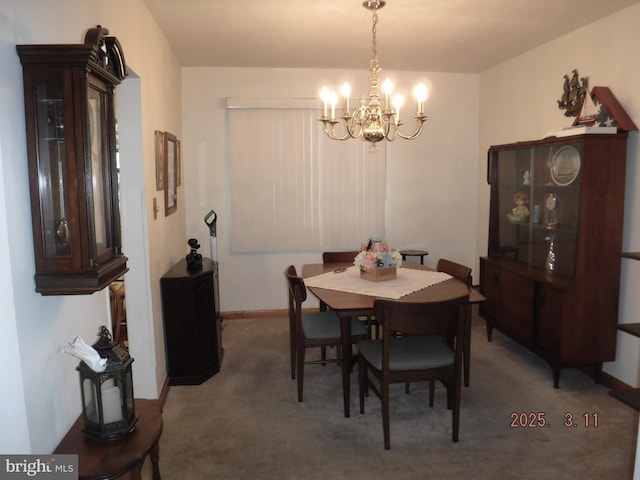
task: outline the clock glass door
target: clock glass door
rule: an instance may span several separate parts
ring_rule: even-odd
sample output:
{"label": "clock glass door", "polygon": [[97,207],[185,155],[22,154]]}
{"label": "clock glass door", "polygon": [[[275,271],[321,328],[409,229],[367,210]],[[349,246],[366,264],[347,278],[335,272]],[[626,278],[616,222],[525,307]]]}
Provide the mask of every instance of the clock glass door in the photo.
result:
{"label": "clock glass door", "polygon": [[36,104],[37,128],[39,156],[37,169],[39,185],[43,249],[45,257],[71,256],[71,239],[69,221],[69,207],[67,203],[66,192],[67,158],[66,154],[63,87],[58,83],[41,83],[36,86]]}
{"label": "clock glass door", "polygon": [[93,202],[94,236],[95,253],[92,257],[93,261],[99,264],[109,260],[111,256],[112,237],[110,208],[109,181],[110,156],[109,145],[104,136],[103,130],[107,124],[107,98],[105,93],[91,84],[88,93],[88,98],[90,133],[90,157],[91,185]]}

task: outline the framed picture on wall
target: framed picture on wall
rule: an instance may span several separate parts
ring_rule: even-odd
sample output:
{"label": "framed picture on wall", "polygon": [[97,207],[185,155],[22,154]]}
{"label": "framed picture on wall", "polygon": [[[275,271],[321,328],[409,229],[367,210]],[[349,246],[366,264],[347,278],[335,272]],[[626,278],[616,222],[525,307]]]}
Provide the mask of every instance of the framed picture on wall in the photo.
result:
{"label": "framed picture on wall", "polygon": [[156,176],[156,191],[160,191],[164,189],[165,181],[165,174],[164,167],[165,163],[164,144],[164,132],[158,131],[157,130],[154,132],[155,146]]}
{"label": "framed picture on wall", "polygon": [[176,170],[176,177],[177,175],[176,185],[179,186],[181,185],[181,175],[182,177],[181,170],[182,166],[181,151],[181,144],[180,139],[176,141],[177,148],[176,153],[177,153]]}
{"label": "framed picture on wall", "polygon": [[164,189],[165,203],[165,216],[169,215],[177,210],[177,193],[178,149],[178,141],[175,135],[165,132],[164,135],[164,142],[165,162],[164,169],[165,185]]}

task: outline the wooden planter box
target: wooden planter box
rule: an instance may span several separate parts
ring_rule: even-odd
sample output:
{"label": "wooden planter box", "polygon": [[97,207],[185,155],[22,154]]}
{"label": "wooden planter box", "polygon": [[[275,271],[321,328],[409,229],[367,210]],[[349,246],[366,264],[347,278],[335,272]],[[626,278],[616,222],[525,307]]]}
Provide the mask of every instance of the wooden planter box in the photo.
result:
{"label": "wooden planter box", "polygon": [[378,282],[383,281],[391,280],[397,278],[397,267],[378,267],[373,269],[368,270],[360,269],[360,274],[361,278],[370,281]]}

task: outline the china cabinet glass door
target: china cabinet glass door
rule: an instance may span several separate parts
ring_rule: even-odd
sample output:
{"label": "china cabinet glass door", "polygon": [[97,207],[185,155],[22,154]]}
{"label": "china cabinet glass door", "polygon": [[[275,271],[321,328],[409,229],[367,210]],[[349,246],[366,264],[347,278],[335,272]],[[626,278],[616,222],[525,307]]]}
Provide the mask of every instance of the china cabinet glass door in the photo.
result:
{"label": "china cabinet glass door", "polygon": [[534,268],[546,269],[547,273],[573,277],[575,267],[575,250],[578,220],[580,181],[579,167],[583,149],[580,141],[572,144],[554,144],[528,148],[494,151],[498,178],[499,206],[499,249],[501,254],[512,257]]}

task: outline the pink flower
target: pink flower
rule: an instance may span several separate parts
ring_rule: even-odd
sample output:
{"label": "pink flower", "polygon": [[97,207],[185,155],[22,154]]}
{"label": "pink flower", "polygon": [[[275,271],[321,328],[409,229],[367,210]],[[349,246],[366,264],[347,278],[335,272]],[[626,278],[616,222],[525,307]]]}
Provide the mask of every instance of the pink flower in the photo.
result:
{"label": "pink flower", "polygon": [[374,268],[377,266],[377,257],[375,253],[376,252],[369,251],[365,256],[362,261],[362,265],[361,266],[366,270]]}

